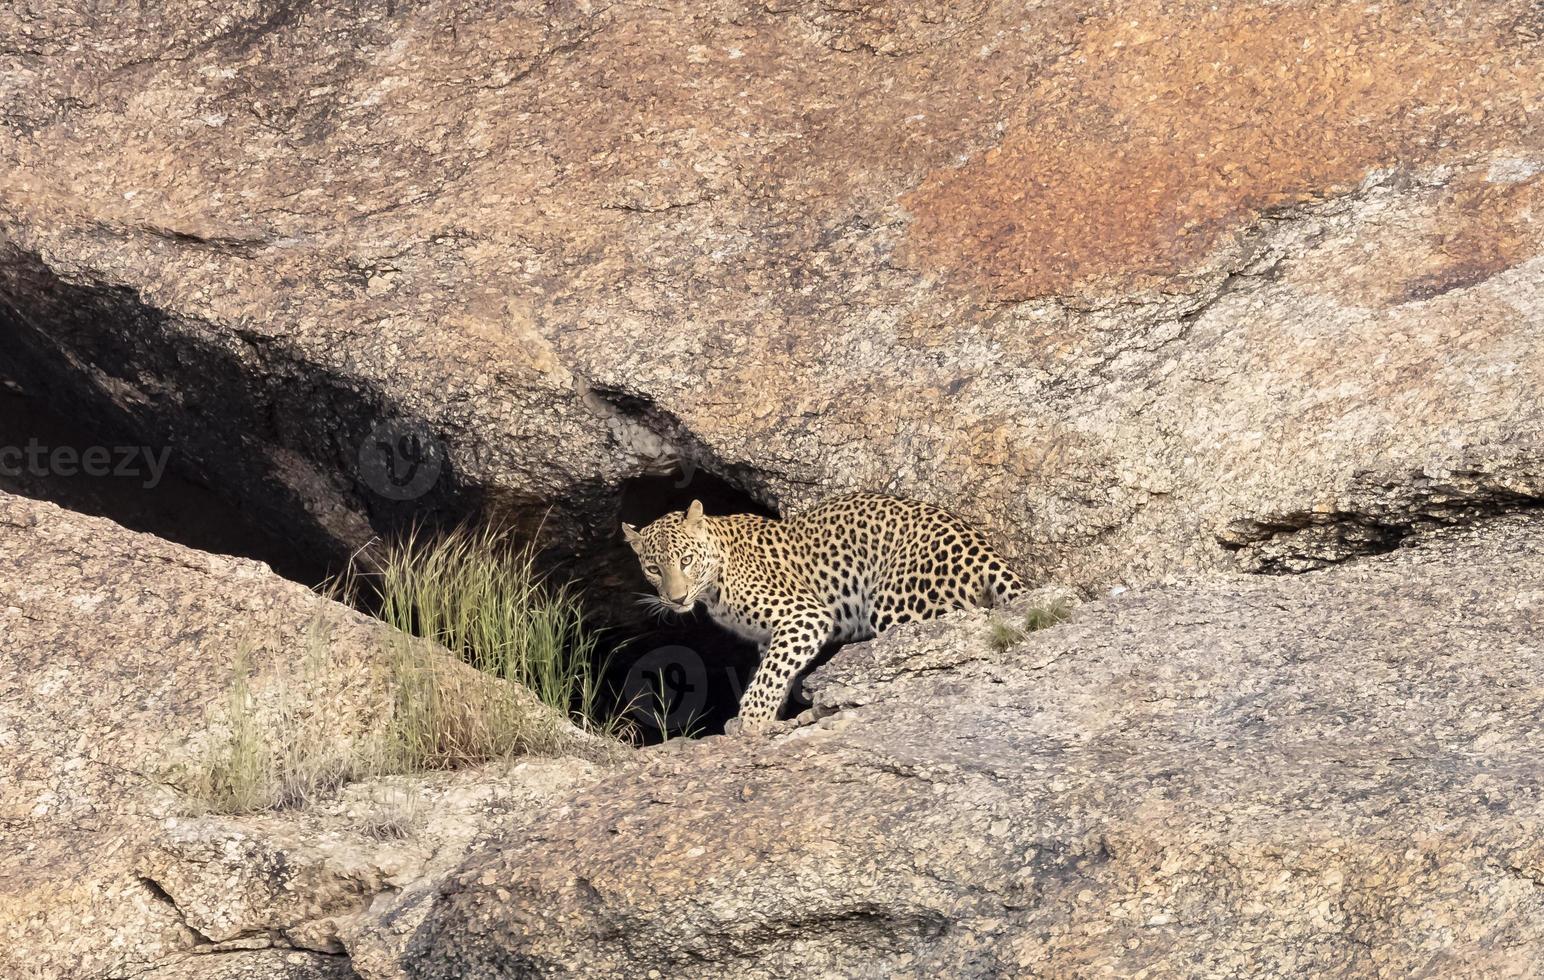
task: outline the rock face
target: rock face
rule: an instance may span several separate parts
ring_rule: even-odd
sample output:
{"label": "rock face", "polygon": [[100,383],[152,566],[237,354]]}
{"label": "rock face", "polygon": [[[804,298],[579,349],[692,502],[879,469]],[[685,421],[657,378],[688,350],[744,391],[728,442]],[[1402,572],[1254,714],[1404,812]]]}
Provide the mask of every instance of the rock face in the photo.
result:
{"label": "rock face", "polygon": [[[1012,623],[1020,610],[962,613],[847,648],[808,681],[819,722],[766,739],[671,743],[621,773],[573,757],[354,784],[307,808],[243,817],[197,815],[171,786],[227,681],[230,649],[258,634],[257,698],[272,697],[324,600],[245,561],[201,554],[36,502],[0,496],[0,746],[0,976],[302,980],[526,976],[957,976],[1229,973],[1486,976],[1525,975],[1544,953],[1544,793],[1537,778],[1544,638],[1544,518],[1525,513],[1410,534],[1395,551],[1296,576],[1227,576],[1137,590],[1080,607],[1072,620],[1000,650],[993,619]],[[327,707],[340,732],[370,723],[379,701],[343,670]],[[362,666],[379,648],[379,626],[339,609],[335,647]]]}
{"label": "rock face", "polygon": [[1306,567],[1387,548],[1431,515],[1385,504],[1432,481],[1453,492],[1446,508],[1491,513],[1538,496],[1541,407],[1541,24],[1536,9],[1505,0],[1432,3],[746,4],[737,2],[336,5],[180,0],[107,9],[45,0],[0,12],[0,299],[6,347],[30,377],[155,443],[177,442],[186,468],[310,546],[341,552],[409,512],[496,510],[546,524],[556,542],[610,574],[618,490],[643,473],[716,473],[768,503],[792,508],[849,487],[949,501],[1045,578],[1089,587],[1249,562]]}
{"label": "rock face", "polygon": [[991,649],[988,615],[974,612],[905,627],[840,654],[811,681],[821,723],[764,741],[709,740],[572,795],[547,821],[470,860],[450,881],[413,943],[410,976],[933,977],[1196,975],[1532,976],[1544,952],[1544,792],[1537,775],[1544,693],[1544,520],[1530,515],[1422,536],[1416,546],[1301,577],[1229,577],[1198,586],[1151,587],[1081,607],[1073,619],[1001,652]]}
{"label": "rock face", "polygon": [[[1001,653],[985,616],[958,615],[843,652],[810,680],[821,722],[772,739],[688,744],[620,773],[554,718],[554,739],[580,758],[349,787],[312,808],[244,818],[183,814],[169,768],[196,752],[235,648],[258,637],[256,696],[274,698],[320,608],[337,617],[337,648],[351,665],[377,662],[382,631],[247,562],[203,554],[0,492],[0,976],[163,978],[481,976],[962,976],[1225,972],[1515,975],[1544,957],[1539,750],[1544,473],[1544,17],[1516,0],[1046,3],[430,0],[410,4],[32,0],[0,8],[0,377],[70,421],[174,453],[187,485],[222,493],[264,533],[324,563],[411,519],[506,517],[571,559],[595,595],[639,586],[615,535],[617,513],[672,476],[656,510],[716,486],[780,509],[860,488],[944,502],[990,532],[1035,577],[1101,596],[1117,582],[1138,587]],[[381,719],[381,693],[344,672],[320,697],[345,734]],[[408,839],[388,810],[405,790],[428,803]]]}
{"label": "rock face", "polygon": [[[249,648],[257,712],[299,684],[311,629],[321,616],[330,623],[328,673],[304,695],[340,739],[378,726],[388,705],[370,667],[386,655],[389,629],[247,561],[199,553],[43,503],[0,495],[0,814],[0,977],[87,978],[145,975],[163,978],[273,977],[306,980],[348,975],[340,935],[355,940],[361,962],[398,941],[363,913],[406,917],[425,876],[452,868],[473,838],[533,803],[595,777],[602,748],[555,716],[549,721],[567,760],[532,760],[519,770],[368,781],[323,806],[246,819],[199,816],[199,802],[181,790],[211,733],[211,710],[226,702],[236,651]],[[375,840],[369,828],[411,803],[390,840]],[[484,679],[446,657],[446,678]],[[532,701],[532,714],[552,714]]]}

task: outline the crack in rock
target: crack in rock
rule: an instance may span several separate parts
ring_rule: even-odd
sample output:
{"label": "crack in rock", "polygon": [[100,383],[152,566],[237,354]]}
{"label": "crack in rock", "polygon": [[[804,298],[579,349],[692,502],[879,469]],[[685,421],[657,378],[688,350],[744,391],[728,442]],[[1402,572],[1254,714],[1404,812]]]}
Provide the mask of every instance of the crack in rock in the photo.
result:
{"label": "crack in rock", "polygon": [[1260,574],[1295,574],[1394,551],[1411,537],[1443,527],[1464,526],[1509,514],[1544,507],[1544,461],[1528,455],[1496,468],[1484,467],[1439,471],[1420,470],[1395,478],[1378,477],[1364,472],[1353,478],[1346,505],[1288,510],[1235,520],[1217,537],[1220,545],[1237,553],[1242,570]]}

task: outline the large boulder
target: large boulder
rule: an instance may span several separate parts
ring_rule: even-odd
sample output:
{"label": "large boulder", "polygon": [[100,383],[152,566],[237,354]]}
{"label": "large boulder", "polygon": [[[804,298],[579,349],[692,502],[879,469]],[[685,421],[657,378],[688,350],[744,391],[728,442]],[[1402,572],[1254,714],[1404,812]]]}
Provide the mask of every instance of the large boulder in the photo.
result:
{"label": "large boulder", "polygon": [[[158,977],[330,977],[347,943],[355,940],[365,961],[399,941],[370,915],[411,917],[412,896],[453,865],[477,836],[544,800],[597,777],[615,753],[524,694],[519,700],[553,755],[473,772],[370,779],[315,805],[259,816],[216,816],[198,792],[198,774],[220,737],[240,655],[248,662],[246,687],[254,718],[282,703],[301,702],[318,738],[344,745],[381,727],[393,705],[380,669],[403,639],[384,626],[246,560],[203,554],[46,503],[0,494],[0,882],[0,977],[91,978],[146,974]],[[470,693],[493,681],[439,652],[442,682]],[[203,955],[269,948],[277,951],[251,956],[251,971],[220,974],[234,963]],[[327,625],[325,658],[318,658],[317,624]]]}
{"label": "large boulder", "polygon": [[[210,556],[30,501],[0,497],[0,971],[89,976],[662,974],[1234,972],[1517,972],[1540,953],[1537,751],[1541,526],[1528,512],[1544,500],[1543,23],[1520,3],[1173,2],[1006,4],[426,0],[412,5],[176,0],[112,5],[33,0],[0,8],[0,375],[80,424],[174,452],[188,484],[224,494],[268,536],[326,564],[408,520],[486,515],[544,535],[599,597],[639,585],[614,532],[619,509],[669,506],[718,485],[777,509],[858,487],[935,500],[982,525],[1033,575],[1101,595],[1116,582],[1141,587],[1003,653],[982,615],[920,625],[839,655],[810,682],[822,722],[774,739],[688,745],[596,788],[607,753],[555,725],[579,761],[449,775],[417,786],[435,817],[407,843],[365,833],[393,785],[357,785],[317,808],[247,818],[184,814],[174,768],[197,751],[242,641],[255,636],[258,697],[281,690],[319,608],[336,617],[340,656],[378,662],[381,630],[248,562]],[[381,694],[348,676],[325,696],[344,735],[382,716]]]}
{"label": "large boulder", "polygon": [[307,547],[342,553],[410,512],[502,511],[592,563],[591,584],[620,586],[623,554],[607,551],[622,487],[648,473],[715,474],[766,503],[787,508],[851,487],[946,501],[993,531],[1036,575],[1086,586],[1251,563],[1305,567],[1385,549],[1433,515],[1411,492],[1433,479],[1452,492],[1439,509],[1494,513],[1540,495],[1536,436],[1544,422],[1540,207],[1544,44],[1536,11],[1508,0],[1431,4],[1306,3],[797,4],[777,2],[320,4],[186,0],[94,7],[40,0],[0,12],[0,344],[37,386],[155,442],[176,442],[184,467]]}
{"label": "large boulder", "polygon": [[1544,746],[1544,520],[1533,514],[1423,535],[1416,546],[1301,576],[1224,578],[1204,584],[1145,588],[1081,607],[1071,620],[1002,650],[990,614],[971,612],[901,628],[843,652],[812,678],[818,724],[760,741],[709,740],[573,794],[546,818],[474,857],[450,880],[413,942],[408,973],[419,978],[560,976],[623,977],[1516,976],[1533,975],[1544,953],[1544,789],[1537,763]]}

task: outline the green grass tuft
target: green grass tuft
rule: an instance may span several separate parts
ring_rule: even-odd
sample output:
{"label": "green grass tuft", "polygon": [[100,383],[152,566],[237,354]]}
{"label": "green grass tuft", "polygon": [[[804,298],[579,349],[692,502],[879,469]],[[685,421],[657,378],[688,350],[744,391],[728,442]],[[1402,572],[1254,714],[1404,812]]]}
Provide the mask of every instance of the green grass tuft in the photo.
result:
{"label": "green grass tuft", "polygon": [[[705,726],[696,712],[689,713],[685,720],[673,730],[670,721],[670,706],[673,701],[671,693],[667,690],[664,675],[656,675],[656,688],[646,693],[643,704],[636,706],[638,712],[648,717],[648,723],[662,742],[673,738],[697,739],[705,730]],[[648,738],[635,724],[629,734],[634,744],[643,744]]]}
{"label": "green grass tuft", "polygon": [[417,833],[422,807],[420,798],[415,790],[410,787],[400,790],[365,817],[359,827],[361,833],[378,841],[401,840],[409,839]]}
{"label": "green grass tuft", "polygon": [[602,714],[601,665],[595,664],[596,634],[586,626],[580,598],[570,586],[550,586],[536,570],[532,549],[507,544],[498,528],[471,529],[463,527],[432,539],[416,531],[386,548],[380,571],[371,578],[378,594],[380,618],[403,633],[426,638],[450,650],[481,671],[518,684],[586,730],[610,734],[616,723]]}
{"label": "green grass tuft", "polygon": [[1003,652],[1020,642],[1028,635],[1028,629],[998,618],[994,617],[991,624],[988,642],[991,648],[996,652]]}
{"label": "green grass tuft", "polygon": [[334,675],[329,636],[319,618],[309,631],[301,675],[275,681],[273,697],[261,708],[253,692],[252,645],[243,645],[233,659],[224,703],[210,713],[208,728],[212,736],[186,784],[189,793],[210,811],[229,814],[302,807],[309,801],[328,796],[347,783],[372,774],[379,768],[375,746],[329,732],[327,714],[316,705],[314,693]]}
{"label": "green grass tuft", "polygon": [[1000,653],[1023,641],[1030,633],[1051,627],[1069,619],[1072,613],[1072,606],[1067,600],[1057,597],[1029,609],[1020,623],[1015,623],[994,617],[992,621],[988,641],[990,647],[996,652]]}
{"label": "green grass tuft", "polygon": [[266,807],[269,803],[267,789],[272,777],[272,761],[266,737],[255,715],[250,683],[251,647],[244,644],[235,654],[224,710],[227,727],[223,737],[209,743],[196,770],[190,792],[213,810],[220,813],[240,813]]}
{"label": "green grass tuft", "polygon": [[[604,665],[595,664],[596,634],[586,627],[578,595],[569,587],[550,587],[535,570],[531,550],[505,544],[497,530],[460,530],[433,539],[415,533],[386,548],[378,571],[367,575],[353,568],[331,589],[336,597],[357,602],[367,587],[380,618],[398,630],[381,657],[370,662],[370,689],[384,691],[389,704],[384,722],[371,732],[349,736],[338,734],[326,690],[338,691],[351,668],[336,661],[329,627],[319,618],[310,628],[299,674],[272,678],[273,695],[261,713],[253,695],[251,647],[243,647],[234,659],[224,705],[208,725],[214,736],[187,784],[190,794],[218,813],[241,813],[300,806],[360,779],[462,767],[523,754],[557,751],[565,736],[564,717],[591,734],[613,740],[625,729],[620,714],[602,715],[601,681]],[[470,674],[443,656],[442,646],[489,677]]]}
{"label": "green grass tuft", "polygon": [[1064,598],[1054,598],[1031,608],[1025,615],[1025,628],[1031,632],[1051,627],[1069,619],[1072,614],[1072,604]]}

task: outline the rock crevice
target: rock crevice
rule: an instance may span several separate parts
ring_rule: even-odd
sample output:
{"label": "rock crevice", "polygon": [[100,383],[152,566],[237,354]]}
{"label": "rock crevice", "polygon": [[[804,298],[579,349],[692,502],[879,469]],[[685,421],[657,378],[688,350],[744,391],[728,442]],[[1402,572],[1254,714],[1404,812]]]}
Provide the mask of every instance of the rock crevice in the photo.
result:
{"label": "rock crevice", "polygon": [[1392,476],[1366,472],[1355,475],[1344,497],[1330,505],[1237,520],[1218,538],[1225,547],[1237,551],[1244,571],[1272,574],[1298,573],[1395,550],[1412,538],[1435,528],[1476,524],[1503,515],[1536,510],[1544,506],[1544,456],[1523,452],[1463,468],[1425,470]]}

